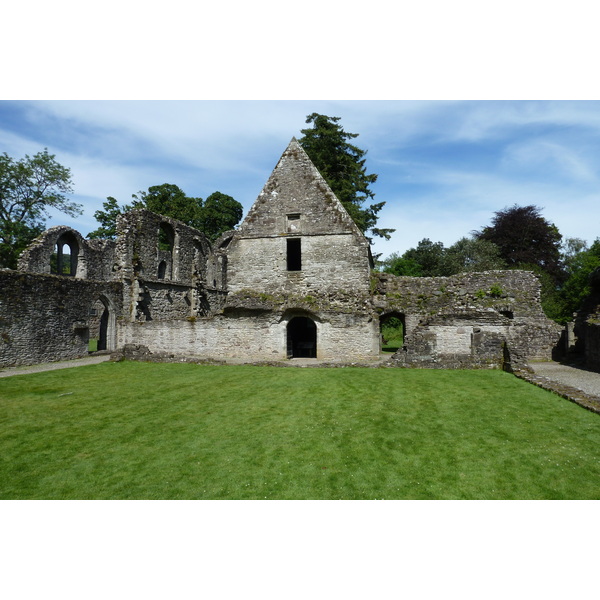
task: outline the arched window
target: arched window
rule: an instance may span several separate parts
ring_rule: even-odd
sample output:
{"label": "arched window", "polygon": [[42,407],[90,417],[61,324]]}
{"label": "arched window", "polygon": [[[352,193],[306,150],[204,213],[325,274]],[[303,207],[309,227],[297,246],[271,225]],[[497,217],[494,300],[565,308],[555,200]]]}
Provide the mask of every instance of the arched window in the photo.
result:
{"label": "arched window", "polygon": [[166,276],[167,264],[164,260],[159,263],[158,270],[158,279],[165,279]]}
{"label": "arched window", "polygon": [[78,242],[73,234],[66,232],[59,237],[55,246],[54,252],[51,256],[51,273],[59,275],[72,276],[76,276],[77,271],[79,248]]}
{"label": "arched window", "polygon": [[115,346],[115,317],[114,313],[110,308],[110,303],[106,297],[100,296],[96,301],[90,312],[90,327],[89,331],[90,337],[90,343],[89,350],[92,352],[96,351],[113,350]]}

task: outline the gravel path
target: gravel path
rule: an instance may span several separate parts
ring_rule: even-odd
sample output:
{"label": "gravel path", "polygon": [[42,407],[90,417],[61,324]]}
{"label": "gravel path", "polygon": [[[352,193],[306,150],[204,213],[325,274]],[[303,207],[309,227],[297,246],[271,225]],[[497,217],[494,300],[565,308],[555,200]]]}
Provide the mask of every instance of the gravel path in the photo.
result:
{"label": "gravel path", "polygon": [[69,368],[87,365],[96,364],[110,360],[110,354],[105,354],[103,355],[97,355],[74,360],[72,360],[41,364],[29,366],[11,367],[0,369],[0,378],[16,375],[21,375],[54,370]]}
{"label": "gravel path", "polygon": [[542,363],[532,363],[530,364],[536,375],[544,377],[552,381],[578,389],[590,395],[600,397],[600,373],[590,371],[554,362],[546,362]]}

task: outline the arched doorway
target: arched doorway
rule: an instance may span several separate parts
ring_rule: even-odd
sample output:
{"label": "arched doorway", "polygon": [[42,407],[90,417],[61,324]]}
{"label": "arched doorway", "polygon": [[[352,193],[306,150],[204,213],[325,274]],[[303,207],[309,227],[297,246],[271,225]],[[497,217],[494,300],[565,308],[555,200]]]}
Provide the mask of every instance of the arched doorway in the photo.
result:
{"label": "arched doorway", "polygon": [[401,313],[393,312],[380,316],[381,348],[382,352],[388,352],[395,353],[404,345],[405,325],[405,315]]}
{"label": "arched doorway", "polygon": [[108,331],[109,316],[109,312],[108,307],[105,306],[100,318],[99,329],[99,335],[97,347],[97,351],[105,350],[107,349]]}
{"label": "arched doorway", "polygon": [[317,328],[315,322],[311,319],[307,317],[294,317],[289,322],[287,326],[287,354],[289,358],[316,358],[317,354]]}
{"label": "arched doorway", "polygon": [[106,297],[100,296],[94,304],[90,314],[90,344],[89,348],[90,352],[108,350],[114,350],[115,346],[115,316]]}

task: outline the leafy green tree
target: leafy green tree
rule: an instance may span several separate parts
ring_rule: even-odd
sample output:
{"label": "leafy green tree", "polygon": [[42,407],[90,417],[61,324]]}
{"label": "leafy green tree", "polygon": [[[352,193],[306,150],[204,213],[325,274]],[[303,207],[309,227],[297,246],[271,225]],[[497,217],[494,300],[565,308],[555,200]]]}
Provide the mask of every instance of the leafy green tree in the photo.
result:
{"label": "leafy green tree", "polygon": [[184,191],[174,184],[163,183],[165,184],[149,187],[147,192],[142,191],[137,195],[133,195],[134,200],[133,204],[133,208],[145,208],[155,213],[170,217],[181,221],[191,226],[195,226],[199,219],[202,206],[202,198],[197,198],[187,197]]}
{"label": "leafy green tree", "polygon": [[378,214],[386,202],[367,204],[375,195],[369,186],[377,181],[377,174],[367,174],[365,165],[367,152],[349,142],[360,135],[346,132],[339,124],[340,117],[330,117],[316,113],[307,116],[306,123],[312,124],[311,128],[300,130],[303,135],[299,142],[326,181],[363,233],[371,232],[373,235],[389,239],[394,230],[377,228]]}
{"label": "leafy green tree", "polygon": [[211,241],[215,241],[223,232],[233,229],[238,224],[242,217],[243,213],[243,206],[232,197],[217,191],[207,197],[202,206],[200,212],[196,227],[205,233]]}
{"label": "leafy green tree", "polygon": [[403,258],[409,260],[413,261],[419,265],[421,270],[421,276],[429,277],[440,276],[447,276],[453,274],[451,265],[447,258],[446,250],[442,242],[432,242],[429,238],[425,238],[418,243],[417,248],[412,248],[404,253]]}
{"label": "leafy green tree", "polygon": [[395,252],[391,254],[379,264],[379,270],[385,273],[388,273],[399,276],[406,276],[419,277],[423,275],[421,266],[413,259],[407,259]]}
{"label": "leafy green tree", "polygon": [[506,265],[504,261],[500,256],[500,249],[493,243],[487,240],[463,237],[446,250],[446,259],[447,269],[454,274],[465,272],[505,269]]}
{"label": "leafy green tree", "polygon": [[516,268],[525,265],[537,265],[551,276],[557,283],[563,281],[565,276],[561,261],[560,249],[562,237],[556,226],[542,217],[540,208],[532,205],[522,207],[515,205],[496,212],[491,225],[473,233],[477,239],[493,242],[500,250],[500,255],[509,267]]}
{"label": "leafy green tree", "polygon": [[243,206],[232,197],[215,191],[204,201],[200,198],[190,198],[175,184],[165,184],[149,187],[147,191],[142,191],[133,196],[133,204],[120,207],[114,197],[108,197],[107,201],[103,203],[104,210],[99,210],[94,213],[96,220],[100,223],[100,227],[89,234],[89,238],[101,238],[114,239],[116,235],[116,220],[119,215],[132,209],[146,209],[156,213],[176,219],[190,226],[202,230],[211,241],[216,240],[222,233],[235,227],[242,217],[243,211]]}
{"label": "leafy green tree", "polygon": [[569,253],[569,244],[571,240],[567,240],[567,254],[565,261],[568,278],[560,290],[559,294],[561,305],[557,321],[564,323],[572,320],[574,312],[578,310],[587,296],[591,293],[590,278],[591,273],[600,266],[600,238],[597,238],[589,249],[586,244],[575,246],[571,244],[570,248],[579,247],[578,251]]}
{"label": "leafy green tree", "polygon": [[70,169],[60,165],[49,152],[45,149],[31,157],[27,155],[22,159],[16,161],[4,152],[0,157],[0,266],[7,268],[15,268],[18,256],[33,239],[45,229],[45,223],[51,209],[58,210],[74,217],[83,213],[81,206],[67,199],[66,194],[72,193],[72,182]]}
{"label": "leafy green tree", "polygon": [[119,206],[117,200],[113,197],[108,197],[103,204],[104,210],[96,210],[93,217],[100,223],[100,227],[88,234],[89,238],[111,239],[115,239],[116,235],[116,222],[119,215],[133,208],[129,205]]}

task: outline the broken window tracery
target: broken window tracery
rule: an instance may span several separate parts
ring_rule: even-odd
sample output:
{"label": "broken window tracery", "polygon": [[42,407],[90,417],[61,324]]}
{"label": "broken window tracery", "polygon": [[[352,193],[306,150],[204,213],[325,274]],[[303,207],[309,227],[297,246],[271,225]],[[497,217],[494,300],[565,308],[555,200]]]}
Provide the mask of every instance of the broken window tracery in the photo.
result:
{"label": "broken window tracery", "polygon": [[76,276],[78,262],[79,246],[76,239],[72,234],[67,232],[63,234],[58,238],[52,255],[50,259],[51,273],[54,274],[68,276]]}

